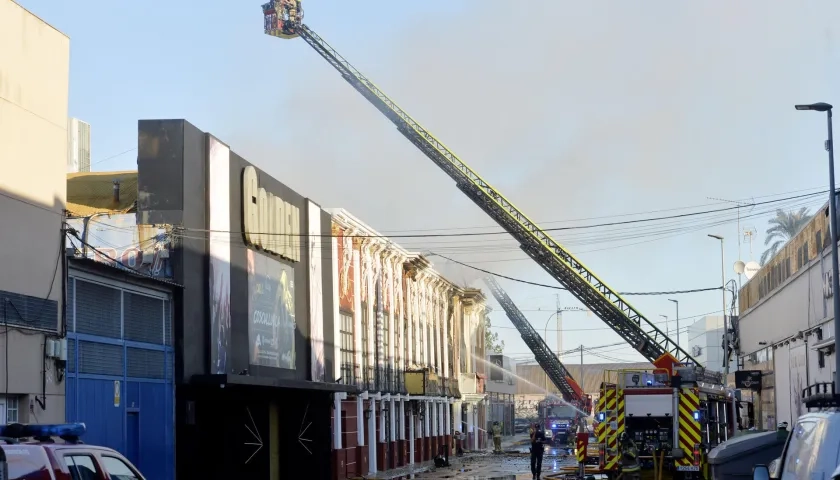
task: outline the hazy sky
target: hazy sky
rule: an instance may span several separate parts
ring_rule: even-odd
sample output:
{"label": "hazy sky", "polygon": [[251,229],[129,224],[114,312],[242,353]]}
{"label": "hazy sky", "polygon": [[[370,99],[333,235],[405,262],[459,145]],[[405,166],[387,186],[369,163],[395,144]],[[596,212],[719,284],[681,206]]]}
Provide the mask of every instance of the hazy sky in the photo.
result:
{"label": "hazy sky", "polygon": [[[554,228],[727,207],[713,198],[766,200],[827,187],[824,115],[793,110],[794,103],[821,101],[840,103],[836,21],[840,16],[840,3],[833,1],[608,2],[457,0],[420,2],[323,0],[304,2],[307,24],[535,220]],[[136,151],[108,158],[136,147],[137,119],[184,118],[227,142],[236,151],[297,191],[328,207],[344,207],[383,233],[433,229],[446,233],[499,230],[447,177],[301,40],[281,40],[263,35],[260,2],[207,1],[75,2],[20,0],[21,4],[71,36],[70,114],[91,123],[94,170],[135,169]],[[720,246],[708,233],[726,236],[726,275],[733,278],[732,263],[738,256],[735,213],[555,233],[555,237],[619,291],[660,291],[710,287],[720,284]],[[507,236],[398,240],[409,249],[434,251],[489,270],[542,283],[557,284],[519,250]],[[722,309],[719,291],[675,296],[627,297],[649,319],[662,323],[661,315],[675,316],[670,298],[679,299],[683,330],[694,316]],[[599,321],[582,313],[564,314],[564,347],[607,345],[620,340]],[[540,332],[555,306],[555,290],[500,281]],[[515,358],[528,351],[501,310],[492,319]],[[754,207],[742,225],[758,229],[753,256],[759,258],[770,205]],[[609,359],[639,359],[628,346],[601,349]],[[700,205],[707,207],[628,216],[621,215]],[[562,306],[579,306],[569,294],[560,292]],[[453,281],[476,280],[475,274],[456,272]],[[824,198],[811,198],[794,204],[819,206]],[[749,246],[742,246],[742,258],[749,260]],[[587,361],[608,361],[589,354]]]}

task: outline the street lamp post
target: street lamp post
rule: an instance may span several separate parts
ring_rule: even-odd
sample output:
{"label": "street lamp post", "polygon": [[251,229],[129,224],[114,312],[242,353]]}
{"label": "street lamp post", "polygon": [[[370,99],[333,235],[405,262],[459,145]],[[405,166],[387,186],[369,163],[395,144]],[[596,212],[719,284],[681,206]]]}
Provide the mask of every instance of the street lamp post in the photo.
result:
{"label": "street lamp post", "polygon": [[[840,275],[838,275],[838,222],[836,208],[836,196],[834,170],[832,114],[833,106],[823,102],[810,104],[796,105],[796,110],[826,112],[827,118],[828,140],[824,143],[829,156],[829,179],[830,183],[829,202],[830,235],[832,246],[832,289],[834,320],[834,336],[836,345],[840,336],[840,322],[838,318],[840,310]],[[840,390],[840,354],[835,353],[835,389]]]}
{"label": "street lamp post", "polygon": [[667,299],[671,302],[675,303],[676,307],[676,341],[678,348],[680,345],[680,334],[679,313],[679,304],[678,300],[671,299]]}
{"label": "street lamp post", "polygon": [[[544,329],[544,337],[546,345],[548,345],[547,338],[547,328],[551,320],[554,316],[558,315],[562,312],[558,309],[558,310],[550,315],[547,319]],[[549,390],[548,385],[549,381],[548,380],[548,375],[545,371],[545,389],[547,393]],[[559,357],[561,352],[558,349],[557,355],[559,359]],[[549,350],[550,352],[550,345]]]}
{"label": "street lamp post", "polygon": [[720,240],[721,250],[721,260],[722,304],[722,309],[724,324],[724,381],[726,382],[729,372],[729,330],[726,319],[725,279],[725,275],[724,238],[718,235],[709,234],[708,237]]}
{"label": "street lamp post", "polygon": [[666,327],[666,336],[670,338],[670,334],[668,320],[668,316],[666,315],[660,314],[659,316],[664,318],[665,319]]}

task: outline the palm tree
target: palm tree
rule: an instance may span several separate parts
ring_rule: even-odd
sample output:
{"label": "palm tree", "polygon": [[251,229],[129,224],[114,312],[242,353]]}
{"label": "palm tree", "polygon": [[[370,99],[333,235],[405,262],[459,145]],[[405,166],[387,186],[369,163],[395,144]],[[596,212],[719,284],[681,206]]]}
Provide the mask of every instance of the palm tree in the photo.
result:
{"label": "palm tree", "polygon": [[812,215],[808,213],[808,207],[803,207],[797,211],[790,211],[786,212],[781,209],[776,210],[776,216],[769,221],[769,228],[766,230],[765,245],[770,247],[761,255],[760,262],[763,265],[778,252],[782,245],[793,238],[811,219]]}

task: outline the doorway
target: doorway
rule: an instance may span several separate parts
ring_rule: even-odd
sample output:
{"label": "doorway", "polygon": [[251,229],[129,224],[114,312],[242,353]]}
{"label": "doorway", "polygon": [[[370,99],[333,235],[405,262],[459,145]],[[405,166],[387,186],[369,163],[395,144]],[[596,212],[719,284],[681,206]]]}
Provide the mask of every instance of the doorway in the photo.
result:
{"label": "doorway", "polygon": [[137,411],[128,411],[126,421],[126,458],[135,465],[139,464],[140,449],[139,445],[140,441],[140,431],[139,412]]}

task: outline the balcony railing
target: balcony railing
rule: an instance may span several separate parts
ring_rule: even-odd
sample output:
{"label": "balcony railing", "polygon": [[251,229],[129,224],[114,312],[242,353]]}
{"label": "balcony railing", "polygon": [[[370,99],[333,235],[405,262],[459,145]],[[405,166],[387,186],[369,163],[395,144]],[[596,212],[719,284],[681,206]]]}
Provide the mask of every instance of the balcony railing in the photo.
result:
{"label": "balcony railing", "polygon": [[372,391],[376,389],[376,379],[375,368],[372,366],[368,366],[363,368],[363,377],[362,382],[360,386],[361,389]]}
{"label": "balcony railing", "polygon": [[346,385],[356,386],[360,386],[359,383],[360,380],[359,375],[359,366],[354,364],[342,364],[340,369],[341,373],[340,376],[341,380],[340,383]]}

